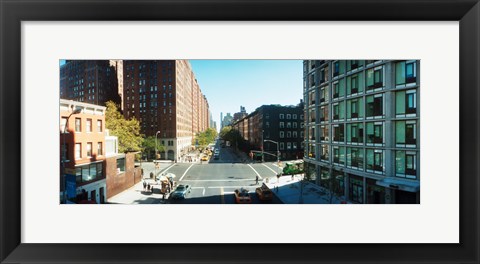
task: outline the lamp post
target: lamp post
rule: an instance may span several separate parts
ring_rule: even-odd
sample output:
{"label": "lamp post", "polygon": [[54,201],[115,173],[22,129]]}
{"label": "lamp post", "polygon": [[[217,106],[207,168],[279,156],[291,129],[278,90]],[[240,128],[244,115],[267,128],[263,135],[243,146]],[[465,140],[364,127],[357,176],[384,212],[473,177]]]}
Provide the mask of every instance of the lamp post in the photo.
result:
{"label": "lamp post", "polygon": [[63,131],[63,141],[62,160],[62,166],[64,181],[64,190],[63,195],[64,203],[66,203],[67,199],[66,191],[67,186],[66,181],[66,175],[65,170],[66,172],[66,165],[65,167],[67,153],[66,152],[66,132],[68,125],[69,119],[72,115],[80,113],[82,109],[80,108],[75,108],[77,109],[73,110],[67,118],[66,121]]}
{"label": "lamp post", "polygon": [[[157,131],[155,135],[155,161],[157,158],[158,153],[157,148],[157,137],[160,132],[161,131]],[[156,162],[154,162],[155,170],[154,180],[155,180],[157,175],[157,171],[156,170],[157,166]]]}
{"label": "lamp post", "polygon": [[[280,170],[279,161],[280,152],[279,149],[279,143],[275,141],[266,139],[267,140],[263,140],[263,142],[271,142],[276,144],[277,146],[277,166]],[[278,172],[278,176],[280,173],[281,172]]]}
{"label": "lamp post", "polygon": [[261,148],[262,152],[262,164],[264,161],[264,143],[263,145],[264,141],[263,137],[264,131],[263,129],[262,132],[262,136],[261,134],[262,138],[262,150]]}

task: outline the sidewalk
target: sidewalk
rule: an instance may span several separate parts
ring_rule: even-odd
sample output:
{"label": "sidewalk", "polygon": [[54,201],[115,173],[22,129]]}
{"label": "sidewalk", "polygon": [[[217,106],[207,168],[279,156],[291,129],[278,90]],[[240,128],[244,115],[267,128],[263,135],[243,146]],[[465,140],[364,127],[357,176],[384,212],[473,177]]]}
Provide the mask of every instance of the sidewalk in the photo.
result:
{"label": "sidewalk", "polygon": [[[163,196],[160,192],[160,182],[155,183],[154,179],[150,179],[150,172],[154,172],[154,167],[150,168],[144,168],[144,176],[143,180],[126,190],[108,199],[108,204],[155,204],[164,203]],[[168,170],[170,168],[176,164],[173,162],[168,163],[162,162],[163,169],[157,170],[157,175]],[[154,189],[153,193],[150,191],[146,191],[143,186],[144,181],[148,184],[153,185]],[[165,195],[165,199],[167,199],[169,195]]]}
{"label": "sidewalk", "polygon": [[293,177],[290,175],[281,176],[278,181],[276,176],[263,179],[263,181],[272,191],[275,196],[285,204],[330,204],[330,200],[332,197],[332,204],[340,204],[344,201],[343,197],[330,196],[329,191],[324,188],[312,183],[304,181],[302,187],[302,180],[303,174],[298,174]]}

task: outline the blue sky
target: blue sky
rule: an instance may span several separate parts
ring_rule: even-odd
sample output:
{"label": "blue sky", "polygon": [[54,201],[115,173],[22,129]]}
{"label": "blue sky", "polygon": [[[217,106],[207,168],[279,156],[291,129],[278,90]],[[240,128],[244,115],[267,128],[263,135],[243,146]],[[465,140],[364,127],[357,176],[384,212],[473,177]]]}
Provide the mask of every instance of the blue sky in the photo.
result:
{"label": "blue sky", "polygon": [[203,93],[207,98],[213,118],[217,123],[217,128],[220,129],[220,111],[225,116],[228,112],[232,114],[240,111],[240,106],[245,106],[247,113],[251,113],[258,107],[265,104],[296,105],[303,97],[302,93],[303,81],[303,68],[301,60],[190,60],[195,75]]}

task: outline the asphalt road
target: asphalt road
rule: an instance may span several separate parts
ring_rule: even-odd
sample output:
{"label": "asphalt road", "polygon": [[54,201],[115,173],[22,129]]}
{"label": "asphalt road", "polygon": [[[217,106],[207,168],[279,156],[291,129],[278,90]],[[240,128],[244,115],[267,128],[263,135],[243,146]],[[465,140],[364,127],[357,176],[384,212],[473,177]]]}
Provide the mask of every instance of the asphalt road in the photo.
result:
{"label": "asphalt road", "polygon": [[[184,200],[169,200],[170,203],[181,204],[231,204],[235,203],[234,194],[234,189],[244,188],[248,190],[252,199],[252,203],[262,203],[255,194],[255,189],[261,185],[262,179],[268,178],[275,179],[279,168],[271,163],[246,163],[242,157],[237,156],[231,148],[227,147],[223,148],[219,148],[220,152],[219,159],[214,161],[213,157],[210,161],[201,163],[178,163],[168,169],[167,171],[176,175],[175,181],[179,184],[190,185],[191,191]],[[275,196],[273,201],[267,203],[281,203]],[[259,175],[259,183],[256,185],[256,175]]]}

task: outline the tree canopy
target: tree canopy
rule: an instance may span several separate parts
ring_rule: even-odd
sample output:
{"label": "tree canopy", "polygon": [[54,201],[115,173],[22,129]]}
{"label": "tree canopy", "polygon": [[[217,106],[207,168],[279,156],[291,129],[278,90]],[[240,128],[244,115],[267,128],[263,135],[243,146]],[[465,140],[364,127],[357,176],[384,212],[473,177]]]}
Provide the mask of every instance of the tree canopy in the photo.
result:
{"label": "tree canopy", "polygon": [[143,142],[142,143],[142,148],[144,153],[146,153],[147,157],[147,158],[154,157],[155,159],[159,159],[159,157],[155,157],[155,150],[159,152],[158,153],[165,151],[165,147],[162,145],[161,144],[161,140],[159,139],[157,139],[157,148],[155,148],[155,143],[156,139],[155,136],[150,136],[146,138],[145,138]]}
{"label": "tree canopy", "polygon": [[[198,145],[201,146],[207,146],[208,144],[213,142],[217,136],[217,132],[216,130],[212,128],[209,128],[203,132],[198,133],[195,138],[195,140],[198,140]],[[196,142],[193,142],[193,144],[196,144]]]}
{"label": "tree canopy", "polygon": [[140,125],[139,121],[134,118],[127,120],[124,117],[119,111],[117,106],[113,101],[108,101],[106,104],[107,108],[106,113],[106,127],[109,131],[111,135],[118,137],[119,151],[121,153],[132,151],[140,151],[143,140],[143,138],[140,132]]}

